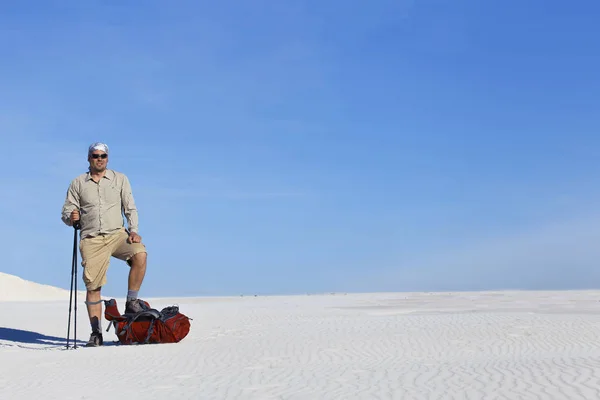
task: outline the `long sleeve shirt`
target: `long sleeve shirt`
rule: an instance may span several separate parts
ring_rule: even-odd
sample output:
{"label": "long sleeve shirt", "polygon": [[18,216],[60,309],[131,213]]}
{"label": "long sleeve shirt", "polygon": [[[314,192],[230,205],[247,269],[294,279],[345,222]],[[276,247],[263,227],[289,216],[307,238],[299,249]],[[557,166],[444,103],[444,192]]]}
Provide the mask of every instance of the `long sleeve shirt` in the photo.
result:
{"label": "long sleeve shirt", "polygon": [[96,183],[92,178],[89,172],[79,175],[69,185],[62,211],[61,219],[66,225],[71,225],[70,218],[71,212],[77,208],[80,212],[81,238],[113,233],[125,226],[123,216],[127,219],[129,232],[138,232],[138,214],[129,180],[125,174],[108,169],[103,177]]}

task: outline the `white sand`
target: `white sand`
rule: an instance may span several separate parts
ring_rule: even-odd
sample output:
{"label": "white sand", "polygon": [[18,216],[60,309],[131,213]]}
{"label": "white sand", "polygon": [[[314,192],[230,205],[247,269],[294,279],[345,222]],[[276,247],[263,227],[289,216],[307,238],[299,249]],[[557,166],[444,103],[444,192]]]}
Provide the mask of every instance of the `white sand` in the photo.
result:
{"label": "white sand", "polygon": [[[193,318],[190,335],[180,343],[171,345],[117,346],[64,350],[68,312],[68,291],[65,300],[0,303],[0,399],[97,399],[118,398],[141,399],[562,399],[600,399],[600,292],[528,292],[365,294],[263,297],[147,299],[156,308],[178,303],[182,312]],[[87,340],[89,332],[84,306],[80,304],[78,338]],[[112,330],[104,338],[109,342],[116,339]]]}

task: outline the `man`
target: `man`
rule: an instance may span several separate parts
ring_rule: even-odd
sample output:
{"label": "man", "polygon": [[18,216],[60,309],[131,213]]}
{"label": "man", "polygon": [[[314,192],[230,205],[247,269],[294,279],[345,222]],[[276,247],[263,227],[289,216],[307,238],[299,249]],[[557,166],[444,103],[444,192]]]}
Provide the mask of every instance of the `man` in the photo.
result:
{"label": "man", "polygon": [[[125,313],[138,312],[144,309],[145,305],[138,300],[138,294],[146,272],[147,251],[138,232],[138,213],[135,205],[129,180],[125,174],[107,168],[109,152],[108,146],[103,143],[93,143],[88,150],[89,171],[74,178],[69,185],[62,211],[62,220],[66,225],[73,226],[77,221],[81,230],[79,248],[84,270],[82,276],[87,290],[86,301],[92,332],[87,346],[101,346],[103,342],[101,322],[102,313],[101,287],[107,283],[106,275],[111,257],[126,261],[130,268],[128,279],[128,289]],[[128,230],[124,226],[123,213],[128,221]]]}

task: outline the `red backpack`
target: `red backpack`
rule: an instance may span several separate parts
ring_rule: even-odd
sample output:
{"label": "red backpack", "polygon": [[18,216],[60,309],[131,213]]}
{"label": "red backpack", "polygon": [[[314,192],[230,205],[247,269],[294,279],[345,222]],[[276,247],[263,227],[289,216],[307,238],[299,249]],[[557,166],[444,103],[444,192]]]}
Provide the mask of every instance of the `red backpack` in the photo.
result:
{"label": "red backpack", "polygon": [[147,309],[134,314],[121,314],[118,309],[115,298],[110,300],[105,300],[105,317],[110,323],[107,332],[113,324],[114,325],[116,334],[121,344],[143,344],[176,343],[185,338],[189,332],[190,328],[190,318],[179,312],[179,306],[174,306],[166,307],[159,311],[150,307],[146,301],[140,300],[147,308]]}

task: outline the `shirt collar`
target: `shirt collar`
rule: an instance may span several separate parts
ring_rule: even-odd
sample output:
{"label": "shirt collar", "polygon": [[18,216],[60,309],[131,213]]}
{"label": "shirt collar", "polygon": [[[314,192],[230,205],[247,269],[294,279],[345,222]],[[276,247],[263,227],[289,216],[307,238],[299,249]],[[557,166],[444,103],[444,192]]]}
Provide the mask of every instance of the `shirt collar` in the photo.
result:
{"label": "shirt collar", "polygon": [[[110,180],[112,180],[113,179],[115,175],[114,171],[107,169],[105,174],[104,174],[103,178]],[[86,175],[86,179],[84,180],[88,181],[92,179],[89,169]]]}

